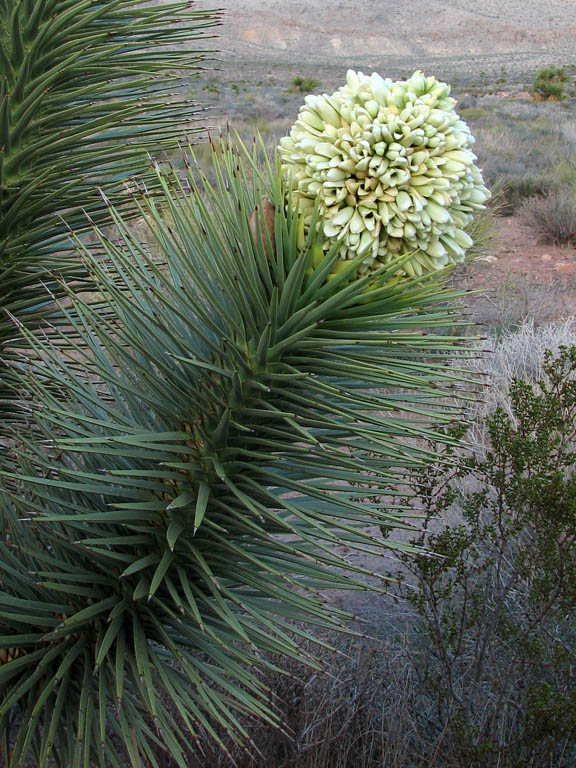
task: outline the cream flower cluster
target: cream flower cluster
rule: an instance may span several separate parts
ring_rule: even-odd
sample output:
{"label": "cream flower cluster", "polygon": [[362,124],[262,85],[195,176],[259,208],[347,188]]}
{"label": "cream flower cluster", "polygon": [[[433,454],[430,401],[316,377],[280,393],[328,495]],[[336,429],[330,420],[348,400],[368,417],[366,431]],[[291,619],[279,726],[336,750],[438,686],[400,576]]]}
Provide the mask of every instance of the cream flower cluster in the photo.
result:
{"label": "cream flower cluster", "polygon": [[406,254],[412,254],[402,265],[403,272],[412,277],[461,261],[472,242],[465,230],[475,210],[483,208],[489,196],[471,148],[474,142],[468,127],[456,114],[449,86],[417,71],[408,80],[394,82],[375,74],[369,76],[349,70],[346,85],[333,94],[308,95],[289,136],[282,139],[280,145],[283,173],[292,190],[292,197],[308,228],[317,203],[327,249],[337,240],[341,245],[339,255],[344,261],[365,254],[360,272],[365,272]]}

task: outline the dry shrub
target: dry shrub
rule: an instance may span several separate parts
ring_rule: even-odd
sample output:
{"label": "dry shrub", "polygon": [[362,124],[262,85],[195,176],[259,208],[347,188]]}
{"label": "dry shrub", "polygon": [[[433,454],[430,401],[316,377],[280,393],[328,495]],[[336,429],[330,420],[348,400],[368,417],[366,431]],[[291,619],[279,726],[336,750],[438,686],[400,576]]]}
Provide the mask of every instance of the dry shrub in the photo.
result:
{"label": "dry shrub", "polygon": [[[338,651],[326,651],[321,660],[323,671],[319,673],[285,659],[278,660],[283,672],[269,677],[268,683],[273,691],[273,700],[282,715],[283,731],[264,723],[244,722],[254,744],[250,752],[237,747],[222,733],[223,739],[230,751],[232,760],[206,739],[200,744],[197,760],[189,764],[189,768],[470,768],[446,726],[438,716],[435,695],[426,688],[415,663],[426,652],[424,635],[413,619],[403,628],[403,608],[392,608],[388,618],[391,623],[381,628],[379,639],[330,637]],[[176,768],[171,762],[161,768]]]}
{"label": "dry shrub", "polygon": [[[405,765],[405,740],[408,730],[403,723],[407,710],[403,700],[412,687],[406,680],[406,664],[399,663],[399,652],[386,645],[361,638],[329,637],[338,650],[314,651],[321,657],[322,673],[287,659],[274,659],[281,671],[270,676],[267,682],[272,692],[271,703],[280,711],[283,731],[265,723],[245,723],[253,742],[251,752],[229,745],[236,768],[373,768],[386,765],[390,768],[400,768]],[[228,757],[205,741],[204,752],[190,768],[224,768],[231,765]]]}
{"label": "dry shrub", "polygon": [[510,385],[515,377],[532,384],[540,380],[544,374],[543,367],[546,349],[556,356],[562,346],[568,347],[576,344],[576,317],[570,316],[549,324],[538,326],[533,319],[527,319],[512,333],[506,334],[498,338],[492,336],[483,343],[485,352],[481,357],[470,358],[469,366],[486,377],[486,386],[471,415],[477,429],[481,428],[487,416],[499,406],[509,416],[513,415],[509,395]]}
{"label": "dry shrub", "polygon": [[550,191],[545,196],[534,196],[525,201],[519,209],[519,216],[522,223],[533,231],[541,242],[559,245],[576,245],[576,194],[570,190],[562,191]]}

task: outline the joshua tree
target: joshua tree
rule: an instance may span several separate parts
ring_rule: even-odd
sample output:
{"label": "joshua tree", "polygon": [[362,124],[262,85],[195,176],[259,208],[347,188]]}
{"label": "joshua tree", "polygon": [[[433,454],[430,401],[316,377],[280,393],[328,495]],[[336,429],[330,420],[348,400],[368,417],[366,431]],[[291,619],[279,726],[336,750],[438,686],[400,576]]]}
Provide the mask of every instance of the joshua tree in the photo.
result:
{"label": "joshua tree", "polygon": [[[49,346],[24,329],[32,354],[20,376],[36,421],[35,442],[22,438],[17,458],[5,472],[0,553],[6,567],[0,599],[0,728],[9,765],[20,768],[30,754],[42,768],[54,757],[59,765],[160,766],[163,752],[182,768],[202,737],[219,739],[223,729],[245,744],[250,716],[277,722],[272,699],[260,675],[279,653],[316,663],[298,647],[299,636],[320,642],[303,624],[340,629],[346,616],[321,595],[324,588],[366,589],[365,573],[349,552],[377,553],[403,546],[380,532],[408,525],[401,506],[393,506],[407,474],[435,458],[424,442],[450,440],[434,426],[459,418],[452,391],[462,380],[454,359],[467,353],[458,340],[434,330],[454,321],[445,303],[453,295],[442,287],[434,270],[418,277],[405,274],[411,251],[402,248],[397,256],[342,249],[342,240],[327,234],[324,200],[302,207],[289,163],[258,162],[257,155],[226,141],[214,147],[214,186],[192,162],[184,176],[156,169],[160,197],[135,194],[134,203],[150,232],[136,236],[116,207],[109,206],[113,235],[94,224],[92,248],[77,239],[80,259],[107,307],[103,311],[73,293],[58,307],[66,323]],[[331,140],[347,142],[345,125]],[[467,175],[470,162],[448,173]],[[452,203],[462,188],[454,183]]]}

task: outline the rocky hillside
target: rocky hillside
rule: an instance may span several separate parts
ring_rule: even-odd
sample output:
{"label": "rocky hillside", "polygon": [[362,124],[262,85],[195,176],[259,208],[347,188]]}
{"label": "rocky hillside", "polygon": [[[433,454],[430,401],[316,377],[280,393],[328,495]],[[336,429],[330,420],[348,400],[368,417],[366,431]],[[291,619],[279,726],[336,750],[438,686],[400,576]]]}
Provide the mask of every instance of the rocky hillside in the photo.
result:
{"label": "rocky hillside", "polygon": [[389,64],[409,69],[421,62],[449,60],[454,67],[481,69],[494,72],[503,65],[513,69],[529,71],[544,65],[556,64],[569,65],[576,64],[576,0],[402,0],[365,0],[361,2],[338,0],[224,0],[226,19],[219,45],[227,54],[245,60],[269,59],[286,64],[345,64],[370,68],[389,69]]}

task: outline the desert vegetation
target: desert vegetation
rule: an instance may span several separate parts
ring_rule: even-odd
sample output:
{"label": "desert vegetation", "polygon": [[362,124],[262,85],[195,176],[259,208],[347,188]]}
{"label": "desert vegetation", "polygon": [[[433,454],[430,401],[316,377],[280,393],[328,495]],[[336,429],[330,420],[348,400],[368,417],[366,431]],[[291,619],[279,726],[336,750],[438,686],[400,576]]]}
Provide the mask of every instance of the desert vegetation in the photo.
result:
{"label": "desert vegetation", "polygon": [[566,98],[566,89],[569,85],[570,78],[565,67],[551,67],[539,70],[536,74],[534,81],[532,90],[534,97],[540,100],[558,101]]}
{"label": "desert vegetation", "polygon": [[543,196],[536,196],[528,198],[521,206],[519,213],[522,222],[535,233],[541,242],[562,245],[569,245],[574,246],[576,242],[576,194],[574,188],[549,192]]}
{"label": "desert vegetation", "polygon": [[[576,763],[576,485],[576,331],[573,316],[545,323],[528,281],[523,302],[516,276],[506,274],[496,323],[467,292],[469,277],[500,275],[506,221],[517,222],[531,248],[557,248],[574,260],[576,160],[571,67],[554,67],[532,73],[506,97],[495,90],[509,85],[506,71],[451,87],[421,71],[386,79],[351,71],[332,87],[330,67],[316,77],[288,69],[204,71],[210,34],[220,15],[179,3],[6,0],[0,7],[3,76],[0,94],[0,558],[0,761],[8,768],[152,767],[381,768],[570,768]],[[189,96],[210,100],[221,128],[230,116],[238,131],[205,131],[204,115]],[[557,286],[543,285],[558,316]]]}

